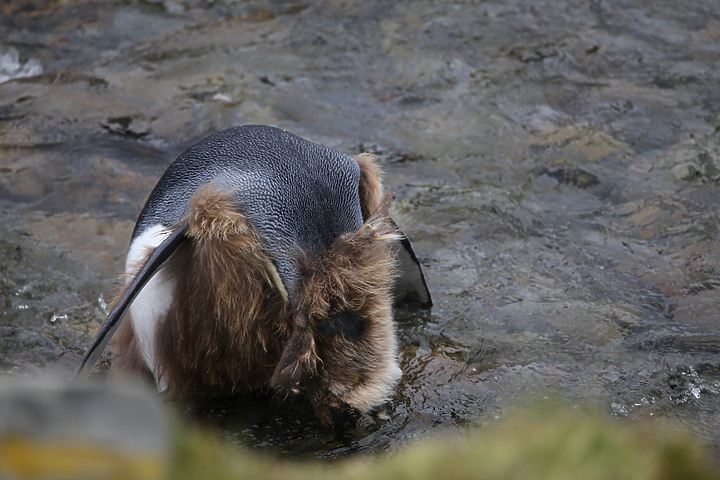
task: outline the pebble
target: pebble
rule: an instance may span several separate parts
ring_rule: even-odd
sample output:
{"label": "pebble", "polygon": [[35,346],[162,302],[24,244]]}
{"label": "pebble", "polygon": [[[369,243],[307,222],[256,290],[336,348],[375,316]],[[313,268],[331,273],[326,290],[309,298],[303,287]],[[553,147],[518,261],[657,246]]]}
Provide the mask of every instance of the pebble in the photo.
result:
{"label": "pebble", "polygon": [[682,163],[672,168],[672,173],[675,178],[679,180],[685,180],[683,181],[691,180],[699,176],[701,172],[698,169],[694,164],[690,163]]}

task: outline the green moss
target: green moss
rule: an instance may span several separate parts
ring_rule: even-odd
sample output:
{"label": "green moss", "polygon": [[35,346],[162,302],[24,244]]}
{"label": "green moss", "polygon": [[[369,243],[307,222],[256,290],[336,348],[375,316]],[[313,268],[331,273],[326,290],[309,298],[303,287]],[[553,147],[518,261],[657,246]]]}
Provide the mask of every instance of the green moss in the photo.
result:
{"label": "green moss", "polygon": [[550,480],[637,479],[716,479],[716,466],[707,456],[706,447],[689,433],[650,421],[635,422],[614,420],[602,415],[584,413],[550,402],[546,402],[477,429],[466,435],[432,438],[407,447],[388,458],[363,457],[330,464],[316,462],[298,463],[235,450],[219,444],[207,435],[196,431],[185,431],[177,437],[171,475],[172,479],[298,479],[398,480],[439,479],[546,479]]}

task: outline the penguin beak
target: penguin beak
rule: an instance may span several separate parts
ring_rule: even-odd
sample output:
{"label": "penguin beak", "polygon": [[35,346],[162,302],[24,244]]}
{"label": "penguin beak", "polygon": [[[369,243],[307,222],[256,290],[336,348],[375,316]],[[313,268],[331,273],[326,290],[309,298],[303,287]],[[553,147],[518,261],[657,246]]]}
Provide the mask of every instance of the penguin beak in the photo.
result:
{"label": "penguin beak", "polygon": [[301,384],[305,375],[316,370],[318,358],[315,352],[315,342],[306,316],[298,313],[293,317],[293,331],[286,344],[280,359],[271,378],[270,385],[275,390],[286,395],[299,393]]}

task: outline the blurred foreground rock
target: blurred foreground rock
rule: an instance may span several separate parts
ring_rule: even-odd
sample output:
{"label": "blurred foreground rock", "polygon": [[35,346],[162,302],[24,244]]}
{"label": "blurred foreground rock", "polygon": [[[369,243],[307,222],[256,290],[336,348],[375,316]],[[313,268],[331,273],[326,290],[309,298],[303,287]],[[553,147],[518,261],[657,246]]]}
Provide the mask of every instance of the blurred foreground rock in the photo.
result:
{"label": "blurred foreground rock", "polygon": [[15,381],[0,382],[0,479],[109,479],[113,478],[142,479],[163,478],[166,473],[169,445],[169,421],[167,413],[157,399],[142,391],[132,388],[120,388],[101,385],[62,385],[50,382],[22,383]]}
{"label": "blurred foreground rock", "polygon": [[579,408],[545,400],[515,411],[466,435],[436,436],[414,444],[388,458],[372,460],[367,457],[359,457],[331,464],[316,462],[298,464],[217,447],[195,432],[178,439],[171,475],[174,480],[203,478],[224,479],[348,479],[369,480],[476,479],[571,480],[611,479],[656,480],[685,479],[716,479],[717,468],[706,454],[707,450],[698,439],[685,431],[655,422],[623,422]]}

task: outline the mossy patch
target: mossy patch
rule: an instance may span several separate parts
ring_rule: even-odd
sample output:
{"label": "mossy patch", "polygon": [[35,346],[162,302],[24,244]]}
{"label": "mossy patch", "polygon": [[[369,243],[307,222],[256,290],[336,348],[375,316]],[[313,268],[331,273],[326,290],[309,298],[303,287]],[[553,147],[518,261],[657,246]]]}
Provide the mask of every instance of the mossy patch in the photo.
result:
{"label": "mossy patch", "polygon": [[584,412],[551,402],[544,402],[472,431],[465,435],[431,438],[409,446],[387,458],[359,457],[329,464],[317,462],[298,463],[235,450],[217,443],[212,437],[194,430],[184,431],[177,437],[171,475],[175,479],[211,478],[216,479],[336,479],[456,479],[550,479],[554,480],[575,479],[716,479],[716,465],[708,458],[706,448],[697,438],[686,432],[656,422],[617,420],[599,414]]}

